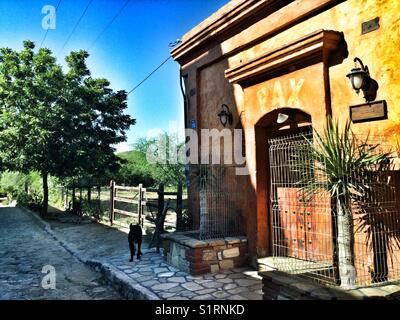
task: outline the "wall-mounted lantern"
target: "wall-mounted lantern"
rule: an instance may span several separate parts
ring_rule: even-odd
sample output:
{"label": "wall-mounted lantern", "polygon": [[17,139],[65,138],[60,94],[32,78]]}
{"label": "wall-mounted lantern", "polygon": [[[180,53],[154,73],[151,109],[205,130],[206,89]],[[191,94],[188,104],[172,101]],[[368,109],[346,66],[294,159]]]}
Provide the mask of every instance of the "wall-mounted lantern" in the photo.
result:
{"label": "wall-mounted lantern", "polygon": [[289,115],[283,113],[279,113],[277,117],[277,123],[280,124],[284,123],[289,119]]}
{"label": "wall-mounted lantern", "polygon": [[[364,97],[367,102],[374,101],[376,98],[378,88],[378,84],[375,80],[371,78],[369,71],[368,66],[364,66],[363,62],[358,58],[358,57],[354,58],[355,66],[347,75],[350,81],[353,88],[358,95],[361,89],[364,93]],[[356,66],[358,61],[359,66],[360,67]]]}
{"label": "wall-mounted lantern", "polygon": [[225,127],[227,124],[232,125],[233,121],[233,118],[228,106],[226,104],[222,104],[221,108],[222,108],[218,115],[220,121],[223,126]]}

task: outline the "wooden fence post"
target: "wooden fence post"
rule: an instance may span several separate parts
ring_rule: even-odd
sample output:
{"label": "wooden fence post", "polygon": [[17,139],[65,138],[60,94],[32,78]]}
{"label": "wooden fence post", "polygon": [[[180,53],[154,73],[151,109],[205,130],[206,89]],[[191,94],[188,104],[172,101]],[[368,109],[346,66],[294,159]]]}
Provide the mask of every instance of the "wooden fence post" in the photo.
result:
{"label": "wooden fence post", "polygon": [[87,189],[88,193],[88,197],[87,195],[88,201],[88,203],[91,203],[91,186],[88,186],[88,191]]}
{"label": "wooden fence post", "polygon": [[177,219],[176,230],[179,231],[183,231],[182,220],[182,191],[183,193],[182,183],[179,183],[178,186],[176,204],[176,213]]}
{"label": "wooden fence post", "polygon": [[76,206],[76,195],[75,184],[73,184],[72,189],[72,210],[75,214]]}
{"label": "wooden fence post", "polygon": [[164,208],[164,185],[162,182],[159,186],[158,193],[158,216],[161,216],[162,213]]}
{"label": "wooden fence post", "polygon": [[64,205],[64,209],[67,209],[68,207],[68,186],[66,186],[66,195]]}
{"label": "wooden fence post", "polygon": [[142,189],[143,185],[141,184],[139,184],[139,188],[138,209],[138,224],[142,226],[143,228],[142,213]]}
{"label": "wooden fence post", "polygon": [[114,200],[115,194],[115,182],[112,180],[111,179],[110,186],[110,222],[112,226],[114,219],[114,214],[115,204]]}
{"label": "wooden fence post", "polygon": [[60,186],[61,192],[61,201],[64,202],[65,202],[65,187],[64,186]]}
{"label": "wooden fence post", "polygon": [[101,186],[99,186],[101,185],[97,186],[98,196],[98,206],[100,212],[101,209]]}

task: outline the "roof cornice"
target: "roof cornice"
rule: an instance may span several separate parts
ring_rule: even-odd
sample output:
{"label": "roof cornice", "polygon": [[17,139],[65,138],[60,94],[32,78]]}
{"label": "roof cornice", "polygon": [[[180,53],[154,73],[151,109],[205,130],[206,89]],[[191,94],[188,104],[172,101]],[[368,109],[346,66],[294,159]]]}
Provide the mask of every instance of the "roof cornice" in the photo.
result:
{"label": "roof cornice", "polygon": [[343,36],[340,32],[325,30],[319,30],[295,41],[272,51],[268,52],[237,67],[232,68],[225,71],[225,75],[229,82],[242,84],[261,76],[266,77],[275,73],[283,68],[288,68],[303,64],[304,62],[313,63],[324,61],[329,58],[329,56],[332,52],[342,49],[341,44]]}
{"label": "roof cornice", "polygon": [[281,0],[233,0],[227,4],[207,19],[190,31],[183,37],[183,41],[178,47],[174,48],[171,52],[172,57],[177,60],[195,48],[212,39],[220,35],[225,31],[238,25],[250,17],[269,6],[270,6],[283,1]]}

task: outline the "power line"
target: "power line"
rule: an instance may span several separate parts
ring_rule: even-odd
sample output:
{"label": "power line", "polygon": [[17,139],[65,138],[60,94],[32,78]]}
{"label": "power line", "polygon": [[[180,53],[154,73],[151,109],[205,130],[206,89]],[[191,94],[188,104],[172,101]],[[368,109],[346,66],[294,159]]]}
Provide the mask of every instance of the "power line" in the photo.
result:
{"label": "power line", "polygon": [[157,71],[166,63],[173,57],[171,56],[170,56],[165,60],[155,69],[150,73],[139,83],[131,90],[129,91],[127,95],[129,95],[133,92],[139,87],[148,79]]}
{"label": "power line", "polygon": [[[41,42],[39,49],[42,48],[43,45],[45,40],[46,40],[47,35],[49,30],[49,28],[47,28],[44,36]],[[56,7],[56,14],[57,16],[57,11],[60,5],[62,0],[59,0],[59,1]]]}
{"label": "power line", "polygon": [[64,49],[71,38],[76,29],[85,15],[89,7],[93,1],[94,0],[90,0],[86,6],[84,10],[78,20],[68,37],[64,44],[59,52],[60,55],[61,53]]}
{"label": "power line", "polygon": [[94,45],[102,36],[113,23],[117,18],[123,11],[130,1],[131,0],[126,0],[122,7],[119,10],[113,17],[109,22],[103,29],[92,43],[90,46],[90,50]]}

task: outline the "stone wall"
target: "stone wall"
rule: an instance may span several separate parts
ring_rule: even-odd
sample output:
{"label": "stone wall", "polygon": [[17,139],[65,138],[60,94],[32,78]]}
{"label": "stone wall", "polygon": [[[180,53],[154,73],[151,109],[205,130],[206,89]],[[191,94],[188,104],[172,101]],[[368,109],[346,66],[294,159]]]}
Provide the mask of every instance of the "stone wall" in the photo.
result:
{"label": "stone wall", "polygon": [[203,240],[198,240],[194,238],[195,232],[187,232],[183,233],[172,233],[162,235],[163,240],[164,256],[165,260],[169,263],[183,271],[187,272],[193,275],[197,275],[209,273],[217,273],[221,270],[240,267],[247,264],[248,253],[246,237],[229,237],[221,239]]}

